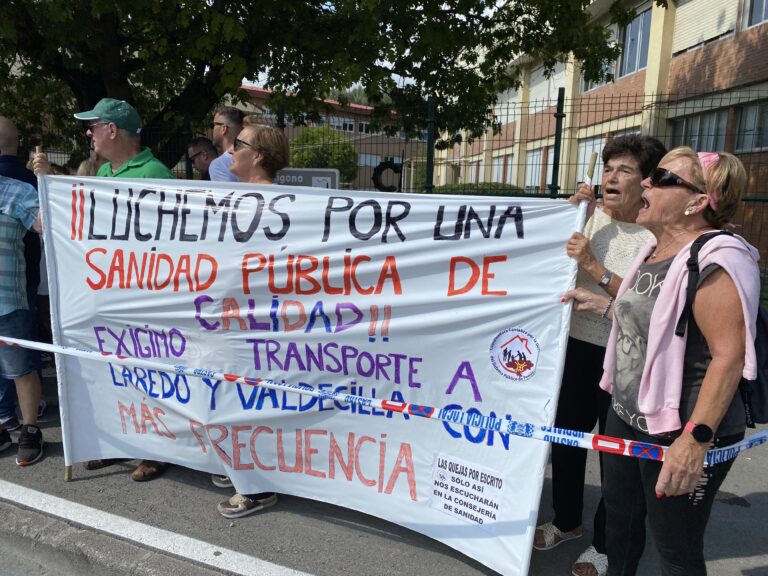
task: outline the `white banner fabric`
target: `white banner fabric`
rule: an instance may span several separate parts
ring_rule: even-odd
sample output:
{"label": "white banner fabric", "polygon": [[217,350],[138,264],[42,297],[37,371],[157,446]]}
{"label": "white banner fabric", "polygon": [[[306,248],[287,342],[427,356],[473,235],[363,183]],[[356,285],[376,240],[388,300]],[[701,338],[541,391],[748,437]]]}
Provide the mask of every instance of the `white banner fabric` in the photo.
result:
{"label": "white banner fabric", "polygon": [[[571,308],[559,300],[576,275],[563,245],[580,220],[577,209],[563,200],[399,194],[187,181],[42,177],[40,190],[56,344],[168,363],[168,372],[60,356],[58,363],[65,459],[68,464],[99,458],[126,457],[154,459],[212,473],[229,474],[240,493],[272,491],[325,501],[381,517],[439,540],[505,575],[526,574],[549,445],[491,431],[433,421],[407,414],[271,390],[206,377],[206,370],[277,380],[327,390],[527,422],[553,423]],[[201,368],[202,379],[174,373],[173,365]]]}

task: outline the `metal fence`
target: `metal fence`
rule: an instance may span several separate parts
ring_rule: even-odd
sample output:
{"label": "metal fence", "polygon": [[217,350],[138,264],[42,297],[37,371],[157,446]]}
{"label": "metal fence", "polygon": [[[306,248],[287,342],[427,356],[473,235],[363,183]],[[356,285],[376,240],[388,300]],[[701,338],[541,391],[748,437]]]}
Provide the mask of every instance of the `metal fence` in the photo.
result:
{"label": "metal fence", "polygon": [[[569,100],[553,89],[546,98],[522,102],[518,96],[502,96],[493,111],[492,122],[486,134],[474,139],[459,133],[460,143],[434,151],[433,191],[439,193],[525,195],[572,194],[583,178],[592,152],[600,153],[609,139],[628,134],[641,134],[657,137],[669,148],[685,144],[699,151],[729,151],[741,158],[749,176],[747,196],[736,218],[736,231],[741,233],[764,254],[768,254],[768,234],[763,234],[768,217],[768,90],[746,89],[714,94],[607,94],[605,89],[587,91]],[[376,132],[370,121],[370,111],[364,106],[356,105],[345,108],[337,106],[318,122],[308,125],[287,124],[285,131],[292,144],[294,160],[302,160],[307,146],[329,150],[342,147],[352,151],[357,163],[341,185],[351,189],[423,192],[427,183],[427,155],[426,134],[413,138]],[[180,178],[192,174],[183,148],[165,156],[180,159],[173,169]],[[54,163],[74,165],[68,151],[48,151]],[[319,129],[324,136],[307,144],[299,144],[303,131]],[[275,115],[262,108],[256,121],[276,123]],[[143,134],[143,143],[152,147],[155,140],[152,134]],[[592,181],[600,182],[602,167],[599,161]],[[199,132],[189,129],[190,138]],[[438,138],[456,135],[438,134]]]}

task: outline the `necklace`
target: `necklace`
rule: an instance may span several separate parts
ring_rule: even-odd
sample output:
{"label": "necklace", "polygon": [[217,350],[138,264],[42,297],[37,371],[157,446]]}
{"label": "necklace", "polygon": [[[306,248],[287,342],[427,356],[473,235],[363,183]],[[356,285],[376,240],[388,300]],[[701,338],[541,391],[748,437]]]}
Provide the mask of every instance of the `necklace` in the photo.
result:
{"label": "necklace", "polygon": [[677,242],[678,238],[685,233],[680,233],[672,237],[672,239],[659,249],[659,248],[655,249],[648,259],[656,259],[659,253],[661,253],[672,245]]}

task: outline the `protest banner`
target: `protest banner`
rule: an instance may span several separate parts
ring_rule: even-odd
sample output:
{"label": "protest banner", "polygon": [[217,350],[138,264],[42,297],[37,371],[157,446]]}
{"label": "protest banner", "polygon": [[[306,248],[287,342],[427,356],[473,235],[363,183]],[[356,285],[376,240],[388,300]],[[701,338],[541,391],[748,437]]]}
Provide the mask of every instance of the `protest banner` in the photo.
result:
{"label": "protest banner", "polygon": [[[306,188],[184,181],[43,177],[40,185],[56,344],[166,364],[167,371],[69,355],[60,357],[58,369],[66,463],[113,457],[149,458],[230,476],[239,492],[273,491],[321,500],[375,515],[433,537],[504,574],[526,574],[548,445],[485,428],[415,417],[422,408],[464,411],[481,420],[553,423],[571,309],[559,300],[576,275],[563,247],[581,217],[567,202],[538,198],[488,198],[328,191]],[[258,378],[269,378],[309,389],[380,399],[392,410],[382,410],[371,404],[253,386]],[[182,366],[195,366],[198,379],[188,375]]]}

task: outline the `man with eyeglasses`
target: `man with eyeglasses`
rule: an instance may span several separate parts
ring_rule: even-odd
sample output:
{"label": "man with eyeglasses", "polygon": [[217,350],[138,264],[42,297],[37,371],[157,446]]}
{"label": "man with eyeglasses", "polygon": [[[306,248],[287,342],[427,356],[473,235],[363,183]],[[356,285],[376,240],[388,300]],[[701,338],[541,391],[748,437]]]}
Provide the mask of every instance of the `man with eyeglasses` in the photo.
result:
{"label": "man with eyeglasses", "polygon": [[188,146],[187,155],[194,169],[200,174],[201,180],[211,180],[209,171],[210,165],[218,156],[216,148],[211,140],[205,137],[197,137],[192,140]]}
{"label": "man with eyeglasses", "polygon": [[[104,97],[93,109],[73,114],[76,119],[86,122],[86,134],[90,139],[90,149],[101,157],[107,160],[98,170],[97,177],[116,177],[128,179],[156,178],[161,179],[174,179],[174,175],[162,162],[155,158],[149,148],[141,146],[140,139],[142,121],[137,111],[128,102]],[[167,465],[159,461],[143,460],[130,475],[134,481],[149,481],[161,475]],[[33,167],[36,174],[46,174],[50,172],[50,165],[45,154],[39,153],[34,156]],[[122,459],[102,459],[86,462],[85,467],[89,470],[96,470],[119,462]]]}
{"label": "man with eyeglasses", "polygon": [[212,130],[212,141],[220,153],[219,157],[212,161],[209,167],[210,180],[215,181],[225,181],[240,182],[239,178],[229,171],[232,163],[232,151],[235,141],[243,126],[244,113],[238,109],[227,105],[216,110],[210,126]]}
{"label": "man with eyeglasses", "polygon": [[[101,157],[107,160],[98,170],[97,177],[151,178],[170,179],[176,177],[162,162],[155,158],[149,148],[141,146],[140,139],[142,121],[137,111],[127,102],[109,98],[104,98],[91,110],[74,114],[75,118],[86,122],[86,135],[90,140],[90,148]],[[46,155],[41,153],[34,156],[33,167],[36,174],[46,174],[51,171]]]}

